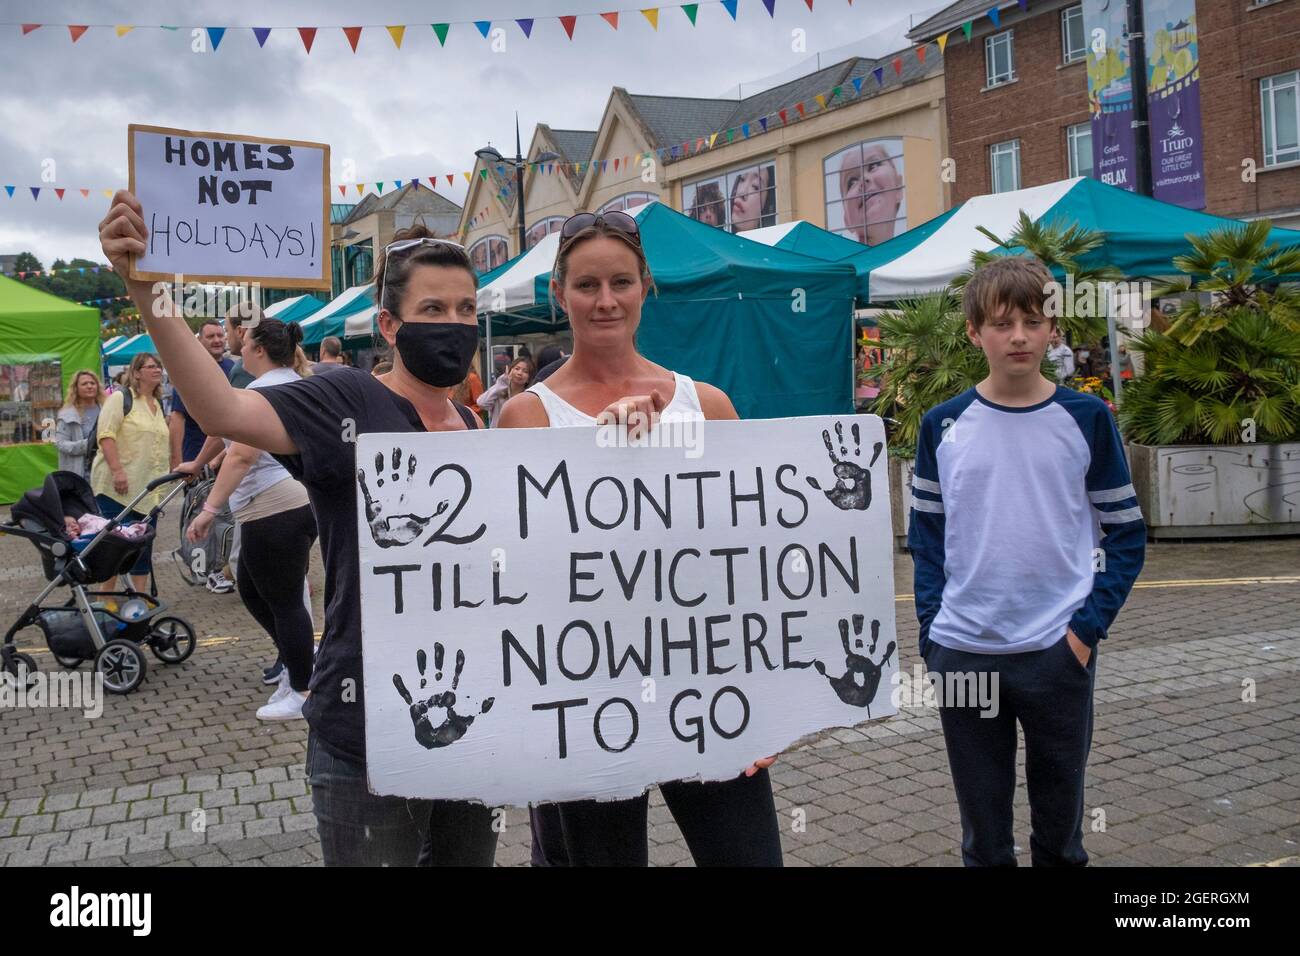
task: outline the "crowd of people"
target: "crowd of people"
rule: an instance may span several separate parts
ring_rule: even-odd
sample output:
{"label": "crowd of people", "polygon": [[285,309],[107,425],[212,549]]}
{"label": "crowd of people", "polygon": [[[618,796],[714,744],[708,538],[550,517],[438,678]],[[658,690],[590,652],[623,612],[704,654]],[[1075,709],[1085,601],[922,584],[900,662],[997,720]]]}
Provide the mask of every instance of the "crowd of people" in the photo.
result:
{"label": "crowd of people", "polygon": [[[165,293],[156,301],[149,282],[127,280],[184,408],[185,421],[169,430],[157,398],[163,367],[153,355],[134,360],[128,379],[136,401],[128,415],[111,398],[99,412],[100,443],[108,451],[92,470],[99,492],[127,495],[147,466],[163,469],[180,435],[180,471],[195,472],[224,458],[203,515],[232,508],[244,544],[236,576],[240,596],[278,648],[285,674],[259,718],[308,720],[306,771],[326,865],[492,865],[497,839],[492,809],[470,801],[409,799],[373,794],[367,780],[356,471],[353,439],[339,424],[350,420],[356,432],[447,432],[482,428],[588,427],[610,412],[634,430],[677,419],[736,419],[737,413],[725,392],[649,361],[635,346],[641,306],[653,283],[635,219],[619,212],[574,214],[562,225],[550,292],[569,318],[574,351],[515,355],[485,388],[471,372],[478,354],[477,275],[465,249],[416,225],[400,232],[375,262],[377,324],[390,356],[369,371],[347,366],[328,343],[314,368],[301,355],[301,330],[263,317],[245,330],[228,320],[224,339],[249,380],[242,388],[222,362],[217,328],[192,332]],[[1015,689],[996,721],[941,704],[945,740],[962,816],[962,852],[968,865],[1014,863],[1011,825],[1017,722],[1026,730],[1035,864],[1085,864],[1080,826],[1097,648],[1140,569],[1145,536],[1113,419],[1097,399],[1061,387],[1038,374],[1056,324],[1042,314],[1042,264],[1018,258],[977,273],[964,300],[969,336],[989,357],[990,377],[925,417],[912,492],[911,536],[922,653],[931,669],[991,673]],[[780,834],[768,769],[776,757],[753,753],[753,766],[732,781],[666,783],[659,786],[697,864],[780,866]],[[647,865],[647,799],[579,800],[532,810],[535,865]],[[145,251],[145,212],[134,195],[119,191],[101,227],[101,244],[119,275],[129,276],[128,257]],[[324,636],[314,660],[302,593],[307,554],[318,536],[327,580]],[[67,427],[69,456],[100,398],[98,387],[73,385]],[[1035,586],[999,596],[983,584],[1006,570],[1022,567]],[[1024,504],[1008,490],[1029,481],[1052,510],[1041,516],[1011,513]],[[1080,554],[1037,532],[1046,522],[1082,548]],[[949,442],[943,414],[979,440]],[[1096,575],[1091,560],[1099,539],[1108,558]],[[994,523],[980,517],[993,503],[1008,513]],[[200,515],[190,533],[201,536],[207,519]]]}

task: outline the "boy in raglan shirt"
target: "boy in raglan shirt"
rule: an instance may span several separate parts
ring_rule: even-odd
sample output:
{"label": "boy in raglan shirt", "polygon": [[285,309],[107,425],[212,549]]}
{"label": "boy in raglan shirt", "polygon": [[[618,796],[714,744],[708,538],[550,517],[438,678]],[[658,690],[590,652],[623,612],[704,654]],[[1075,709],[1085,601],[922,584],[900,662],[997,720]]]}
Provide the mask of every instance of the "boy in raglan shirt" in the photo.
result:
{"label": "boy in raglan shirt", "polygon": [[1086,865],[1081,830],[1085,766],[1091,744],[1097,649],[1143,566],[1146,531],[1112,414],[1100,399],[1056,385],[1039,372],[1056,321],[1043,315],[1051,275],[1037,259],[1007,256],[978,269],[962,295],[968,336],[987,356],[990,374],[977,386],[926,413],[921,426],[912,490],[909,542],[913,557],[921,652],[929,671],[948,687],[942,675],[958,673],[997,693],[997,708],[941,699],[940,714],[962,824],[965,865],[1015,865],[1012,806],[1016,782],[1017,721],[1024,731],[1031,824],[1030,854],[1033,865]]}

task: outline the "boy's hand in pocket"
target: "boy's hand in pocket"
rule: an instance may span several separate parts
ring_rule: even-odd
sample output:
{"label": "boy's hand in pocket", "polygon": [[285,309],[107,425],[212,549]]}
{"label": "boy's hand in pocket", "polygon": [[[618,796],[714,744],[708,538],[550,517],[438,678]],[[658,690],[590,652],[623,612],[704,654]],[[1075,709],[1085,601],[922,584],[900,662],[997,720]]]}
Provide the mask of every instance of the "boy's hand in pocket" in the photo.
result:
{"label": "boy's hand in pocket", "polygon": [[1074,633],[1071,629],[1067,628],[1066,639],[1071,650],[1083,667],[1087,667],[1091,657],[1092,649],[1082,642]]}

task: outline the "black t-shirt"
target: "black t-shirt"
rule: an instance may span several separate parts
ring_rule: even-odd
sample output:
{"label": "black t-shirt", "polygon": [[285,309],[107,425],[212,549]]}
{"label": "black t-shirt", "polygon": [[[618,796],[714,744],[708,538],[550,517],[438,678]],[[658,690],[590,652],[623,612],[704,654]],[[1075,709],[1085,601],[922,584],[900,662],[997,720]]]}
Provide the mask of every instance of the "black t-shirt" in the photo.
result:
{"label": "black t-shirt", "polygon": [[[358,762],[365,759],[357,493],[354,434],[426,431],[415,407],[366,372],[341,365],[328,373],[258,390],[267,398],[300,452],[294,456],[273,456],[307,488],[316,517],[325,568],[325,628],[304,711],[310,726],[327,748]],[[473,415],[463,406],[455,405],[468,429],[478,427]]]}

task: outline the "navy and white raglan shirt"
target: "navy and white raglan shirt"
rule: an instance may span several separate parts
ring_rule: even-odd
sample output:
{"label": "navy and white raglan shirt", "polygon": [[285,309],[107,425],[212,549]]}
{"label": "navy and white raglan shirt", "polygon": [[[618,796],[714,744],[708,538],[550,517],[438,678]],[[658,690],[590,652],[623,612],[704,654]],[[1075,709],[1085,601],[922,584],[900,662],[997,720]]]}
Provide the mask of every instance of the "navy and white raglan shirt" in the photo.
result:
{"label": "navy and white raglan shirt", "polygon": [[990,655],[1042,650],[1062,640],[1068,627],[1089,647],[1102,640],[1132,587],[1144,561],[1146,530],[1112,413],[1101,399],[1059,386],[1050,398],[1033,406],[1014,408],[991,403],[972,388],[926,413],[921,426],[912,489],[909,538],[915,569],[915,595],[922,654],[929,639],[949,649]]}

